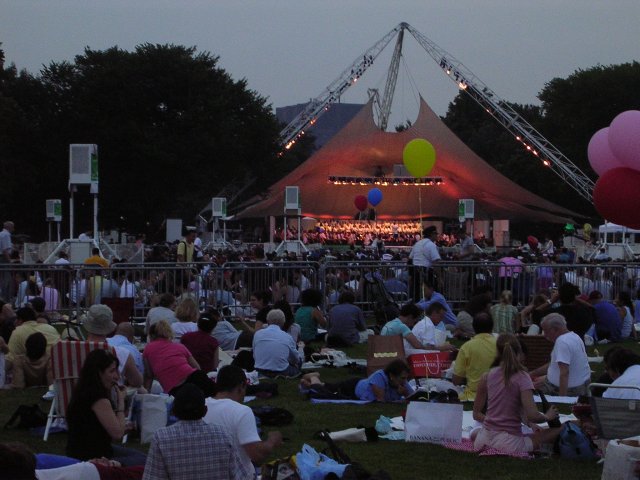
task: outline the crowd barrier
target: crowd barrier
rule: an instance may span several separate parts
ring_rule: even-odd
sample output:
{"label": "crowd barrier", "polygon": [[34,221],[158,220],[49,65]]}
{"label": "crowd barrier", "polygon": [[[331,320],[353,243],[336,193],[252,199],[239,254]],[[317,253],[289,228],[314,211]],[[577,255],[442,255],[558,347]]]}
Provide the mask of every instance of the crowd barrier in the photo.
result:
{"label": "crowd barrier", "polygon": [[[300,303],[300,291],[310,287],[320,290],[324,299],[321,307],[325,312],[337,303],[341,290],[350,289],[356,294],[356,302],[366,312],[371,312],[390,299],[399,304],[422,298],[420,279],[428,273],[402,262],[363,261],[302,262],[269,262],[227,263],[221,267],[208,264],[179,264],[171,263],[119,264],[106,270],[87,265],[46,265],[0,264],[0,297],[11,302],[17,309],[36,296],[42,297],[50,316],[78,316],[83,309],[108,297],[129,297],[134,299],[134,317],[144,317],[153,303],[153,297],[167,292],[196,299],[201,307],[207,305],[228,306],[232,314],[247,315],[251,293],[270,290],[273,300],[285,299],[295,307]],[[481,287],[489,287],[494,301],[498,301],[502,290],[512,290],[515,305],[525,306],[538,291],[556,288],[565,282],[571,282],[587,294],[594,290],[600,291],[606,300],[613,300],[618,291],[628,291],[634,296],[639,285],[640,264],[588,264],[584,265],[542,264],[508,265],[498,262],[441,262],[433,271],[436,290],[443,294],[454,310],[462,309],[474,292]]]}

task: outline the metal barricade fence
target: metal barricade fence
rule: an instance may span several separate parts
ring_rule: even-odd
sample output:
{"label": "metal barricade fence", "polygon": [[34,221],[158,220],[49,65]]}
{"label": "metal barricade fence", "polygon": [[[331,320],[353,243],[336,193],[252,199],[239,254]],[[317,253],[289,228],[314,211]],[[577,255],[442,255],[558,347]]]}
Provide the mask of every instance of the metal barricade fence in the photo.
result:
{"label": "metal barricade fence", "polygon": [[[309,287],[320,290],[324,299],[322,309],[326,312],[337,303],[340,292],[348,288],[356,294],[356,303],[367,313],[376,309],[376,305],[385,301],[380,295],[388,295],[392,301],[400,305],[422,297],[422,290],[415,278],[421,279],[422,271],[403,262],[389,261],[354,260],[350,261],[304,262],[232,262],[219,266],[201,263],[186,264],[164,263],[149,263],[143,264],[119,263],[105,270],[91,265],[46,265],[0,264],[0,297],[16,308],[23,306],[33,297],[40,296],[45,300],[45,310],[52,316],[66,315],[75,319],[90,305],[108,297],[130,297],[134,299],[134,316],[142,318],[153,304],[155,296],[170,293],[182,298],[192,297],[202,308],[206,305],[230,308],[232,314],[245,315],[249,313],[250,296],[257,291],[269,292],[273,301],[285,299],[294,307],[299,305],[301,291]],[[594,290],[601,291],[605,300],[613,301],[617,292],[627,291],[633,295],[640,286],[640,264],[534,264],[512,265],[496,262],[438,262],[436,269],[435,289],[443,294],[454,311],[463,308],[474,292],[482,288],[490,292],[494,301],[498,301],[502,290],[512,290],[515,305],[527,305],[536,293],[571,282],[587,295]]]}

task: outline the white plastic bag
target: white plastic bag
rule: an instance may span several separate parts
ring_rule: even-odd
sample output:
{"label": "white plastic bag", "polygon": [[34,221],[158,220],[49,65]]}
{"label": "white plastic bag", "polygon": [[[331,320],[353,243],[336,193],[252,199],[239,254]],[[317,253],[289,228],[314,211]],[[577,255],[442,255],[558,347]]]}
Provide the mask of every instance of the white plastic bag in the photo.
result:
{"label": "white plastic bag", "polygon": [[640,461],[640,445],[637,439],[640,437],[634,437],[636,440],[623,440],[623,444],[621,440],[611,440],[607,447],[603,470],[601,480],[636,480],[637,476],[634,471],[637,462]]}
{"label": "white plastic bag", "polygon": [[429,402],[410,402],[407,409],[405,421],[406,442],[413,442],[440,443],[446,442],[461,443],[462,433],[463,409],[462,404],[431,403]]}
{"label": "white plastic bag", "polygon": [[159,429],[166,426],[168,421],[168,404],[172,402],[172,397],[165,394],[160,395],[148,394],[136,395],[136,400],[140,405],[140,427],[141,443],[147,443],[151,442],[154,433]]}

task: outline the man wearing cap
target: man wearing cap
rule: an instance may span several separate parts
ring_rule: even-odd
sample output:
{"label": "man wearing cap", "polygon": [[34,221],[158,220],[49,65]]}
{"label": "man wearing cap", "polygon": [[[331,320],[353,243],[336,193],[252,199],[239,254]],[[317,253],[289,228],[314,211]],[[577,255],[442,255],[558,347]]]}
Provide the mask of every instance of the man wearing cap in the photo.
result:
{"label": "man wearing cap", "polygon": [[148,454],[143,476],[143,480],[243,480],[255,478],[255,471],[248,468],[240,459],[231,436],[218,425],[208,425],[203,419],[207,411],[204,393],[195,385],[187,383],[176,393],[173,405],[173,414],[179,419],[177,423],[160,429],[154,434]]}
{"label": "man wearing cap", "polygon": [[184,238],[179,242],[177,250],[177,262],[193,262],[195,258],[194,251],[195,253],[195,246],[194,242],[197,235],[196,228],[191,226],[186,226],[186,234]]}
{"label": "man wearing cap", "polygon": [[259,372],[269,376],[283,375],[287,377],[294,377],[300,374],[300,368],[302,360],[296,348],[296,345],[292,337],[286,332],[282,330],[285,320],[285,315],[283,311],[279,309],[273,309],[267,315],[267,327],[256,331],[253,338],[253,352],[255,363],[255,367]]}
{"label": "man wearing cap", "polygon": [[[87,313],[84,317],[83,326],[88,334],[87,341],[92,342],[107,342],[107,336],[116,330],[117,325],[113,320],[113,314],[111,308],[105,305],[97,304],[90,307]],[[127,385],[137,388],[141,387],[143,382],[142,374],[138,370],[134,359],[130,352],[124,347],[120,346],[113,346],[119,361],[119,366],[120,374],[125,380]]]}
{"label": "man wearing cap", "polygon": [[48,324],[42,323],[38,323],[35,311],[30,307],[26,307],[16,310],[16,328],[12,333],[8,343],[9,352],[6,358],[7,363],[6,367],[8,370],[15,355],[26,355],[26,341],[30,335],[37,332],[41,333],[45,336],[47,343],[47,354],[50,350],[51,346],[60,341],[60,335],[54,327]]}

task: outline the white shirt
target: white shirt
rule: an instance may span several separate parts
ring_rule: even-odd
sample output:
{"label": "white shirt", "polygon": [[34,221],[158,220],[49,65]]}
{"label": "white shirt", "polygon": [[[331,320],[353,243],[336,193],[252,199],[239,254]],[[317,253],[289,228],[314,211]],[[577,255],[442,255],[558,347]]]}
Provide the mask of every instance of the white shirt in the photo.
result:
{"label": "white shirt", "polygon": [[590,380],[591,373],[583,341],[578,335],[571,331],[561,335],[556,340],[551,355],[551,359],[547,373],[547,378],[550,383],[556,386],[560,385],[560,370],[557,362],[559,362],[569,365],[568,388],[578,387]]}
{"label": "white shirt", "polygon": [[[12,249],[11,234],[8,230],[4,229],[0,231],[0,255],[2,255],[6,252],[8,256]],[[3,260],[5,259],[0,259]]]}
{"label": "white shirt", "polygon": [[[622,375],[612,382],[612,385],[629,386],[633,386],[640,387],[640,365],[633,365],[628,367]],[[630,389],[609,388],[602,394],[603,398],[627,399],[630,400],[640,400],[640,390]]]}
{"label": "white shirt", "polygon": [[433,263],[441,259],[437,247],[428,237],[417,242],[413,247],[410,253],[409,258],[413,260],[413,265],[423,267],[431,267]]}
{"label": "white shirt", "polygon": [[171,323],[171,327],[174,333],[174,342],[179,343],[182,336],[187,333],[194,332],[198,330],[197,324],[194,322],[181,322]]}
{"label": "white shirt", "polygon": [[242,446],[252,443],[260,442],[261,438],[258,434],[254,415],[251,409],[247,406],[230,399],[220,399],[206,398],[207,413],[203,419],[205,423],[217,425],[221,426],[231,437],[241,460],[247,467],[250,472],[255,470],[249,457],[246,451]]}
{"label": "white shirt", "polygon": [[136,284],[125,279],[120,287],[120,298],[135,298],[137,291]]}
{"label": "white shirt", "polygon": [[423,346],[429,345],[434,346],[436,345],[435,326],[428,316],[425,316],[423,319],[416,323],[412,330],[412,332],[418,339]]}
{"label": "white shirt", "polygon": [[65,258],[59,258],[53,263],[59,265],[63,265],[70,264],[69,260],[68,260]]}
{"label": "white shirt", "polygon": [[97,468],[91,463],[85,462],[75,464],[58,468],[40,470],[36,470],[36,478],[39,480],[66,480],[71,479],[94,480],[101,480]]}

